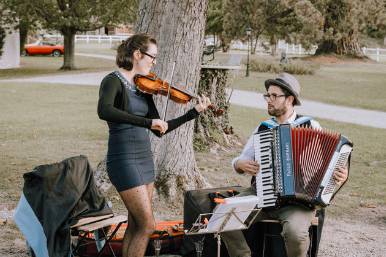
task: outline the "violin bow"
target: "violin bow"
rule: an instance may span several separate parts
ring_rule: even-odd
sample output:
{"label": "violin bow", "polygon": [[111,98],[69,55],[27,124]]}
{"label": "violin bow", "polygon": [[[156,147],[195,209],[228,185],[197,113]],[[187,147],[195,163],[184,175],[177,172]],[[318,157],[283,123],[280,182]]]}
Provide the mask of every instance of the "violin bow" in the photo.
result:
{"label": "violin bow", "polygon": [[[169,80],[168,91],[166,104],[163,111],[163,115],[162,120],[165,121],[167,112],[168,104],[170,96],[170,88],[172,84],[171,84],[173,79],[175,66],[176,62],[173,62],[172,70],[171,75],[171,79]],[[162,82],[165,83],[165,80]]]}

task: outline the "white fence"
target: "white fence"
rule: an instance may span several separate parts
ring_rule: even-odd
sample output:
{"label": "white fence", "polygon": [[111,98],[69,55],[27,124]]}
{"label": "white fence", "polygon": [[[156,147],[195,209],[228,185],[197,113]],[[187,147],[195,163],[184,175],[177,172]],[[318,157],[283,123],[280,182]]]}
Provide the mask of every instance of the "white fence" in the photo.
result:
{"label": "white fence", "polygon": [[380,62],[382,60],[386,60],[386,49],[378,48],[369,48],[363,47],[362,50],[363,54],[371,58],[377,60],[375,61]]}
{"label": "white fence", "polygon": [[283,45],[278,47],[278,49],[283,51],[287,54],[298,55],[313,55],[315,52],[317,48],[317,46],[313,46],[309,49],[307,49],[303,48],[301,44],[290,44],[286,43]]}
{"label": "white fence", "polygon": [[[278,52],[285,52],[286,54],[295,55],[309,55],[314,54],[317,47],[315,46],[311,47],[311,49],[307,50],[303,48],[301,44],[290,44],[283,42],[279,41],[279,43],[277,47]],[[267,43],[258,42],[258,44],[256,47],[256,53],[263,54],[270,54],[271,52],[271,46]],[[230,48],[236,50],[248,50],[248,46],[246,42],[244,43],[240,41],[237,40],[232,42]],[[263,47],[263,44],[267,46],[268,47]]]}
{"label": "white fence", "polygon": [[[103,43],[107,43],[111,45],[114,42],[119,42],[126,39],[131,35],[126,35],[75,35],[75,42],[95,43],[95,42],[99,44]],[[284,52],[291,55],[310,55],[314,54],[317,47],[315,46],[308,50],[304,49],[301,44],[289,44],[279,40],[278,49],[279,52]],[[378,62],[382,61],[386,61],[386,49],[378,48],[369,48],[363,47],[362,50],[364,54],[370,58],[375,60]],[[238,40],[231,43],[231,49],[243,50],[247,50],[249,45]],[[270,53],[270,48],[268,45],[268,49],[263,47],[261,43],[256,47],[256,52],[262,54],[266,54]],[[43,38],[49,38],[59,40],[63,40],[62,35],[44,35]]]}
{"label": "white fence", "polygon": [[[103,43],[107,43],[111,45],[114,42],[120,42],[126,39],[131,35],[127,34],[129,35],[110,35],[112,36],[106,35],[75,35],[75,43],[80,42],[82,42],[91,43],[91,42],[100,44]],[[52,39],[59,41],[59,40],[63,41],[63,36],[61,35],[50,35],[48,34],[43,36],[43,38]]]}
{"label": "white fence", "polygon": [[75,42],[85,41],[87,43],[93,42],[102,43],[107,43],[111,44],[114,42],[120,42],[123,40],[127,39],[130,35],[114,35],[110,36],[106,35],[76,35],[75,38]]}
{"label": "white fence", "polygon": [[[288,55],[313,55],[318,47],[313,45],[309,50],[304,49],[301,44],[290,44],[283,42],[279,42],[277,48],[278,52],[284,52]],[[378,48],[369,48],[363,47],[362,50],[363,54],[372,59],[378,62],[382,61],[386,61],[386,49]],[[235,41],[231,43],[231,49],[238,50],[243,50],[248,51],[248,45],[240,41]],[[269,54],[271,51],[271,47],[267,45],[267,48],[262,47],[260,42],[256,48],[256,53],[261,54]]]}

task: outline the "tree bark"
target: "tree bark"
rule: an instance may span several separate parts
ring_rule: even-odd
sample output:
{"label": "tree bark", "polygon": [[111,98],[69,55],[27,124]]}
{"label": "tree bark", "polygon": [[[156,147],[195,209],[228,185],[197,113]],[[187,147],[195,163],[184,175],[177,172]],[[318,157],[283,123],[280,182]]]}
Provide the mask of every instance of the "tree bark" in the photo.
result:
{"label": "tree bark", "polygon": [[3,52],[3,47],[5,42],[6,32],[0,25],[0,57],[2,56]]}
{"label": "tree bark", "polygon": [[220,38],[222,51],[225,53],[229,51],[230,47],[230,40],[228,39],[220,33],[219,38]]}
{"label": "tree bark", "polygon": [[20,54],[23,54],[24,52],[24,47],[26,43],[29,29],[29,24],[25,22],[21,21],[19,23],[20,44]]}
{"label": "tree bark", "polygon": [[64,37],[64,59],[63,66],[59,69],[66,70],[71,70],[75,69],[74,61],[75,43],[75,35],[76,31],[74,29],[70,28],[63,28],[62,31],[61,31]]}
{"label": "tree bark", "polygon": [[315,55],[326,54],[346,55],[356,57],[363,57],[359,42],[359,31],[361,20],[357,18],[364,15],[360,12],[361,8],[357,5],[361,1],[345,1],[341,0],[339,1],[329,1],[325,3],[323,32],[326,36],[318,45]]}
{"label": "tree bark", "polygon": [[252,38],[251,53],[251,54],[255,54],[256,52],[256,50],[258,42],[259,35],[257,36],[253,38]]}
{"label": "tree bark", "polygon": [[[137,32],[145,32],[151,34],[157,39],[158,47],[157,63],[154,68],[156,74],[163,79],[170,80],[173,64],[175,61],[175,66],[172,84],[176,86],[192,92],[197,92],[200,75],[201,56],[204,36],[207,4],[207,0],[198,1],[194,0],[183,0],[179,1],[165,0],[141,0],[139,7],[139,18],[136,25]],[[159,197],[166,198],[168,203],[174,203],[181,206],[184,190],[202,188],[208,184],[198,169],[193,148],[193,135],[194,121],[186,123],[176,130],[159,139],[152,136],[152,145],[156,167],[156,177],[155,186]],[[183,105],[169,102],[166,120],[178,117],[194,106],[191,104]],[[166,102],[166,97],[157,96],[155,100],[161,115]]]}
{"label": "tree bark", "polygon": [[198,93],[206,95],[210,98],[214,106],[219,110],[223,110],[223,114],[220,116],[216,115],[216,110],[206,112],[205,114],[200,116],[195,124],[194,144],[195,150],[207,150],[214,144],[223,145],[228,146],[230,141],[229,137],[233,132],[233,128],[230,126],[228,113],[229,105],[228,98],[226,94],[226,90],[228,82],[228,74],[229,70],[216,68],[202,68],[201,73],[201,80],[200,80]]}
{"label": "tree bark", "polygon": [[273,34],[270,38],[271,50],[271,56],[276,56],[277,54],[277,40],[275,36]]}

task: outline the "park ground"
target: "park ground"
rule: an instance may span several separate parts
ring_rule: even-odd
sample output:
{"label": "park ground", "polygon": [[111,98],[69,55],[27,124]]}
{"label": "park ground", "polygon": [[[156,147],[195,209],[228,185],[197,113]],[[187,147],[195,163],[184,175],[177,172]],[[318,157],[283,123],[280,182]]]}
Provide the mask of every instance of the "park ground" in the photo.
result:
{"label": "park ground", "polygon": [[[22,175],[38,165],[56,162],[68,157],[81,154],[86,155],[94,169],[106,154],[107,132],[105,124],[97,118],[96,105],[99,87],[62,84],[7,82],[0,82],[1,107],[0,118],[0,214],[4,216],[11,213],[17,204],[23,184]],[[354,149],[351,165],[349,181],[327,210],[327,217],[320,248],[319,256],[324,257],[340,256],[359,257],[373,256],[378,257],[386,257],[386,130],[382,129],[321,119],[322,126],[340,132],[350,138],[354,143]],[[332,104],[386,112],[386,64],[345,59],[337,62],[312,60],[305,60],[304,65],[317,63],[315,74],[298,76],[303,86],[303,98]],[[230,162],[241,150],[243,144],[257,124],[268,116],[261,110],[233,105],[230,109],[230,120],[241,143],[232,146],[215,148],[207,152],[196,152],[196,158],[200,169],[213,187],[232,185],[248,185],[249,181],[248,177],[235,174],[230,167]],[[59,74],[69,74],[99,71],[106,71],[114,69],[114,60],[77,56],[76,63],[79,69],[75,71],[67,72],[58,71],[63,59],[48,57],[23,57],[20,69],[0,70],[0,80],[18,77],[28,77]],[[24,239],[10,218],[5,224],[1,224],[0,255],[14,257],[27,256]],[[272,73],[251,72],[251,77],[245,78],[242,69],[233,79],[232,85],[237,89],[263,92],[263,80],[273,77]],[[170,210],[162,208],[162,203],[155,202],[156,219],[180,218],[181,210]],[[110,55],[114,54],[113,50],[98,45],[77,47],[77,52]],[[108,197],[112,200],[115,211],[119,213],[125,212],[114,190],[109,190]],[[218,54],[218,60],[226,59],[228,55]]]}

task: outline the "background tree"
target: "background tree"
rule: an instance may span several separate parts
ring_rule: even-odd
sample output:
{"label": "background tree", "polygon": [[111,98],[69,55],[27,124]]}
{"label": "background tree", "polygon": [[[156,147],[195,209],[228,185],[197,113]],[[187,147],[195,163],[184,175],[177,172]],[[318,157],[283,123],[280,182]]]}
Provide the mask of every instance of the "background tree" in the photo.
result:
{"label": "background tree", "polygon": [[364,0],[362,5],[366,6],[367,14],[364,18],[361,28],[361,32],[368,36],[372,38],[383,39],[386,37],[386,0]]}
{"label": "background tree", "polygon": [[39,26],[38,17],[29,11],[29,5],[28,1],[0,0],[0,5],[5,7],[4,13],[2,16],[2,23],[10,29],[19,30],[20,38],[20,54],[22,54],[24,50],[24,47],[27,41],[27,38],[29,31],[35,31]]}
{"label": "background tree", "polygon": [[251,29],[252,49],[252,53],[254,53],[256,48],[257,41],[264,30],[264,24],[265,15],[263,5],[266,1],[262,0],[250,1],[252,0],[243,0],[239,1],[226,1],[224,12],[224,29],[226,36],[223,36],[229,40],[238,39],[243,41],[247,40],[246,34],[246,30],[249,26]]}
{"label": "background tree", "polygon": [[4,29],[0,26],[0,57],[2,56],[3,52],[3,47],[6,35],[6,33]]}
{"label": "background tree", "polygon": [[[179,1],[167,0],[141,0],[139,7],[139,13],[136,28],[137,32],[145,32],[154,36],[158,43],[158,56],[155,71],[160,77],[166,79],[170,77],[173,63],[176,62],[173,79],[173,84],[193,92],[197,92],[200,75],[201,56],[204,37],[207,6],[207,0],[198,1],[194,0],[183,0]],[[155,161],[157,169],[157,175],[155,185],[159,196],[167,198],[167,203],[180,204],[184,190],[203,187],[208,184],[198,169],[193,148],[193,132],[194,122],[190,122],[160,139],[153,137],[152,142]],[[182,105],[169,102],[167,118],[172,118],[180,115],[187,111],[192,105]],[[165,106],[166,97],[156,97],[156,106]]]}
{"label": "background tree", "polygon": [[322,37],[322,30],[323,18],[319,12],[310,1],[306,0],[297,1],[291,0],[278,0],[276,1],[267,1],[265,8],[267,14],[265,21],[265,29],[264,34],[271,39],[271,44],[276,44],[277,39],[283,39],[290,43],[302,44],[306,49]]}
{"label": "background tree", "polygon": [[0,57],[2,56],[4,43],[5,43],[6,31],[6,27],[7,21],[8,11],[5,4],[0,0]]}
{"label": "background tree", "polygon": [[227,41],[222,37],[224,37],[223,32],[223,22],[224,14],[223,16],[224,11],[223,9],[225,0],[209,0],[208,5],[207,13],[206,24],[205,34],[208,35],[210,34],[214,36],[214,43],[216,46],[216,36],[220,37],[220,41],[222,45],[221,45],[223,49],[225,49],[229,46],[223,44]]}
{"label": "background tree", "polygon": [[382,1],[368,0],[370,1],[352,0],[328,0],[318,1],[314,0],[314,4],[316,7],[322,14],[324,18],[323,37],[321,41],[319,42],[316,54],[334,53],[340,55],[363,56],[360,45],[359,37],[366,26],[367,22],[372,19],[373,11],[375,4],[381,4]]}
{"label": "background tree", "polygon": [[[115,1],[105,0],[49,0],[51,1],[43,0],[26,1],[24,0],[6,0],[9,4],[8,8],[19,15],[16,17],[25,17],[25,12],[33,17],[37,17],[38,21],[44,28],[59,31],[64,37],[64,62],[61,69],[69,70],[75,68],[74,61],[74,41],[76,32],[84,32],[98,29],[104,26],[111,25],[115,25],[121,23],[130,22],[136,18],[135,14],[137,9],[137,0],[119,0]],[[19,20],[23,22],[30,20]],[[19,12],[24,10],[24,14]]]}
{"label": "background tree", "polygon": [[322,18],[318,10],[314,7],[310,1],[306,0],[299,1],[287,0],[273,0],[269,1],[263,0],[243,0],[239,1],[227,1],[225,8],[224,29],[229,38],[245,40],[246,36],[246,28],[249,27],[252,29],[252,37],[254,44],[252,45],[253,53],[256,46],[257,40],[262,36],[268,39],[272,47],[272,54],[276,53],[275,47],[278,39],[286,39],[287,42],[302,43],[308,47],[320,37],[320,30],[322,22]]}
{"label": "background tree", "polygon": [[[230,1],[210,0],[209,12],[217,19],[208,19],[208,23],[212,20],[218,21],[217,27],[221,28],[222,19],[222,40],[229,44],[232,39],[246,40],[246,28],[251,27],[253,41],[252,52],[254,52],[256,40],[262,37],[269,41],[274,54],[277,40],[284,39],[289,43],[299,43],[307,49],[314,45],[318,45],[317,54],[332,53],[341,55],[362,56],[360,38],[369,37],[383,38],[386,33],[386,0],[265,0],[248,0]],[[221,3],[222,9],[218,7]]]}

